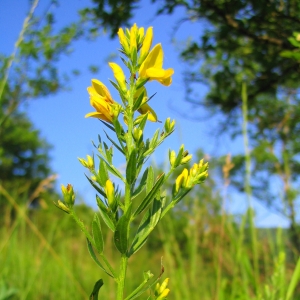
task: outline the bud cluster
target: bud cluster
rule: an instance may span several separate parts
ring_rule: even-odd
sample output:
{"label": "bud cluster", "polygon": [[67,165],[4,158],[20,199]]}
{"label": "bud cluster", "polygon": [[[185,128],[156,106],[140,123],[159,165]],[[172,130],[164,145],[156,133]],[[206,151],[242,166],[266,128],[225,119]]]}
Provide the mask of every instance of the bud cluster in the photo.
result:
{"label": "bud cluster", "polygon": [[169,280],[169,278],[166,278],[161,285],[158,282],[156,285],[155,289],[155,293],[154,293],[156,298],[154,299],[157,300],[161,300],[166,299],[170,291],[169,287],[168,289],[167,287]]}
{"label": "bud cluster", "polygon": [[192,155],[187,152],[189,151],[185,150],[184,149],[184,145],[181,145],[177,156],[174,150],[169,150],[169,159],[171,167],[175,169],[176,168],[180,165],[188,163],[192,158]]}
{"label": "bud cluster", "polygon": [[55,202],[53,203],[59,208],[65,212],[69,214],[71,211],[74,205],[75,201],[75,194],[73,188],[74,187],[70,184],[68,184],[66,188],[64,185],[61,185],[61,189],[63,196],[63,200],[65,201],[58,200],[56,204]]}
{"label": "bud cluster", "polygon": [[205,180],[208,176],[208,163],[204,163],[202,158],[198,164],[196,163],[191,167],[189,171],[186,167],[182,172],[177,178],[173,187],[173,196],[177,195],[180,191],[181,190],[184,192],[189,191],[194,185],[199,184],[205,181]]}

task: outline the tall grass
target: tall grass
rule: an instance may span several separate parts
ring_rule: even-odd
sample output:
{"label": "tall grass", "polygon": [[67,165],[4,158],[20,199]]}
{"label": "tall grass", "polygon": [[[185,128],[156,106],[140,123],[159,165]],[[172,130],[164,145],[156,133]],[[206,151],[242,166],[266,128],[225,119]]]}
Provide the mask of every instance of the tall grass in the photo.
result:
{"label": "tall grass", "polygon": [[[131,264],[133,269],[129,275],[129,289],[138,284],[141,272],[150,269],[159,273],[161,261],[164,266],[166,276],[170,278],[171,293],[168,299],[208,299],[229,300],[234,299],[277,300],[300,299],[300,291],[297,285],[300,272],[299,263],[292,279],[295,266],[287,261],[285,233],[282,229],[255,229],[256,255],[253,254],[253,239],[250,234],[253,214],[247,211],[238,223],[235,217],[223,211],[221,216],[212,214],[204,203],[205,199],[194,198],[189,211],[175,213],[164,220],[158,229],[159,237],[153,235],[154,243],[150,243],[145,251],[141,251]],[[115,299],[115,290],[96,267],[88,256],[84,238],[67,215],[58,214],[55,208],[50,206],[46,209],[29,211],[26,207],[20,207],[11,223],[11,227],[1,226],[0,233],[0,299],[87,299],[92,283],[100,278],[104,278],[104,287],[101,291],[101,299]],[[94,212],[88,207],[82,205],[77,207],[83,220],[88,220]],[[105,236],[106,245],[111,247],[111,256],[115,252],[111,235],[107,232]],[[9,296],[3,296],[8,292],[13,293]],[[255,269],[255,259],[259,269]]]}

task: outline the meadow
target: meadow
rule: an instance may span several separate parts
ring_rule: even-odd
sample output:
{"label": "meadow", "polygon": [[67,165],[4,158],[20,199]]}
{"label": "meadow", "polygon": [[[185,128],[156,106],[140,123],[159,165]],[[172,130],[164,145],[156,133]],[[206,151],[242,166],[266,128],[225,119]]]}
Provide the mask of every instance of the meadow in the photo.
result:
{"label": "meadow", "polygon": [[[126,286],[126,290],[132,290],[140,280],[141,272],[150,270],[157,276],[160,272],[162,263],[165,272],[163,276],[171,278],[169,284],[171,291],[168,299],[177,299],[230,300],[236,299],[279,300],[300,299],[300,289],[297,283],[300,275],[300,264],[296,265],[296,256],[288,237],[287,230],[279,228],[261,229],[254,226],[254,212],[250,209],[242,215],[228,215],[214,198],[197,189],[193,194],[184,201],[184,205],[163,220],[151,235],[147,244],[129,263],[129,271]],[[84,236],[78,229],[74,221],[66,214],[61,213],[49,200],[43,208],[28,209],[28,205],[20,205],[5,191],[1,190],[1,199],[8,201],[1,220],[0,243],[0,299],[88,299],[93,283],[100,278],[105,279],[100,299],[115,299],[115,285],[94,263],[89,256]],[[80,204],[75,208],[82,220],[88,225],[95,211],[84,204]],[[117,254],[110,231],[103,232],[108,257],[112,258]],[[145,300],[145,295],[139,298]]]}

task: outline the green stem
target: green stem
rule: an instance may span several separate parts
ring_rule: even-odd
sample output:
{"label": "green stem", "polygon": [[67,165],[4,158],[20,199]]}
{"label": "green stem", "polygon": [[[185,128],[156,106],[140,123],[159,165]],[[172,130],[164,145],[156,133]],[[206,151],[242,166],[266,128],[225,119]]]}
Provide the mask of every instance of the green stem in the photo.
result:
{"label": "green stem", "polygon": [[[70,213],[70,214],[73,218],[75,221],[79,226],[94,248],[97,249],[97,248],[94,241],[93,237],[91,235],[87,230],[84,224],[77,216],[73,209],[72,209]],[[103,254],[100,254],[101,257],[107,267],[110,271],[114,278],[116,278],[116,276],[115,272],[112,267],[109,263],[106,258]]]}
{"label": "green stem", "polygon": [[123,300],[123,296],[124,292],[126,275],[128,260],[128,258],[126,254],[123,254],[121,258],[120,271],[118,281],[117,296],[117,300]]}

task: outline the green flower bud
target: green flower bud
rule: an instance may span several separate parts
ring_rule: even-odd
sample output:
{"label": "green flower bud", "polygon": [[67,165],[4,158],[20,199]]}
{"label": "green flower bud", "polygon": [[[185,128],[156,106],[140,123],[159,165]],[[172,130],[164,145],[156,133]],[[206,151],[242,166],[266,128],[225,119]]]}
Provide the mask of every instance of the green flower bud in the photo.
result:
{"label": "green flower bud", "polygon": [[61,201],[59,199],[57,203],[54,202],[55,206],[56,206],[65,212],[69,214],[70,213],[70,209]]}
{"label": "green flower bud", "polygon": [[167,134],[168,134],[174,130],[175,125],[175,121],[174,119],[171,123],[170,118],[167,118],[164,125],[165,130]]}
{"label": "green flower bud", "polygon": [[169,149],[169,157],[170,165],[173,166],[176,159],[176,154],[174,150],[170,151]]}
{"label": "green flower bud", "polygon": [[135,127],[133,130],[133,136],[135,141],[138,142],[139,142],[142,137],[143,133],[143,131],[139,128]]}
{"label": "green flower bud", "polygon": [[87,160],[85,160],[82,158],[78,158],[79,162],[85,167],[91,170],[94,169],[94,160],[91,156],[87,155]]}
{"label": "green flower bud", "polygon": [[64,200],[67,205],[67,206],[72,207],[74,205],[75,199],[75,194],[73,188],[71,184],[68,184],[66,188],[63,184],[61,187],[62,192]]}

